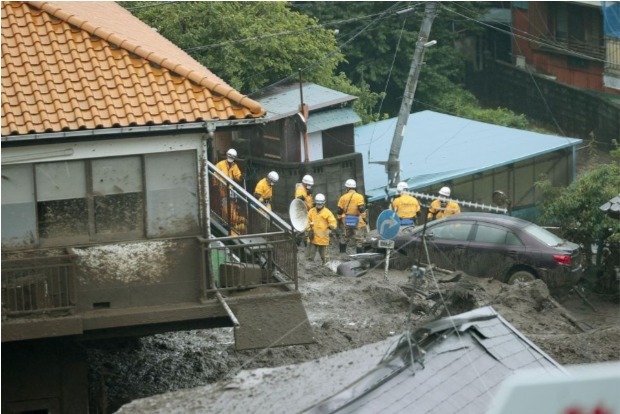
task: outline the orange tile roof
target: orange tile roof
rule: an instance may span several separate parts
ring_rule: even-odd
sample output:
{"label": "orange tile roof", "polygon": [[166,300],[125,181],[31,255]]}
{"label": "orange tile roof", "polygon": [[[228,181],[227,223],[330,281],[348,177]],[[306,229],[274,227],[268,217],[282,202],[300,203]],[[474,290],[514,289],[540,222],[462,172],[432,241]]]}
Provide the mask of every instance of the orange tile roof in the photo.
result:
{"label": "orange tile roof", "polygon": [[2,2],[2,136],[134,126],[188,123],[209,120],[226,120],[262,117],[265,111],[259,103],[239,93],[183,51],[114,2]]}

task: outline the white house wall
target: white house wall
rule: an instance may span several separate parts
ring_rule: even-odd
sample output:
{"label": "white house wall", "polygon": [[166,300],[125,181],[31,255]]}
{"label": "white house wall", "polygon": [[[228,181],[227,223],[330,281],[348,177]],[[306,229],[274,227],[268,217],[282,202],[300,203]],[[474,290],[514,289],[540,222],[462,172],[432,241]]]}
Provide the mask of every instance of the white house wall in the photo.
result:
{"label": "white house wall", "polygon": [[[43,246],[56,246],[116,240],[130,240],[200,234],[199,162],[202,150],[201,133],[174,136],[162,136],[4,148],[2,152],[2,247],[7,249]],[[86,180],[92,190],[89,203],[86,192]],[[57,221],[52,215],[60,210],[64,216]],[[115,220],[113,213],[121,215]],[[58,208],[63,202],[68,204]],[[50,214],[48,222],[45,214]]]}
{"label": "white house wall", "polygon": [[[323,159],[323,158],[322,132],[316,132],[308,134],[309,162]],[[301,148],[302,160],[306,159],[305,158],[305,148],[303,140],[303,136],[301,139]]]}

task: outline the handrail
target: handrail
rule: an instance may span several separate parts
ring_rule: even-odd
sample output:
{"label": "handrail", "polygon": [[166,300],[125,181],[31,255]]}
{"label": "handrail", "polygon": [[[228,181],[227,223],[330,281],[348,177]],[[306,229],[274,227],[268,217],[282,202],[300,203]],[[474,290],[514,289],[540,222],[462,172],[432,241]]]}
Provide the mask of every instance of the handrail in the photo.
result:
{"label": "handrail", "polygon": [[225,175],[212,163],[207,161],[209,176],[224,184],[228,188],[232,188],[235,192],[237,197],[249,204],[253,210],[258,212],[267,218],[280,229],[287,232],[292,232],[293,230],[291,225],[285,221],[279,216],[270,210],[262,203],[257,200],[251,193],[236,182]]}

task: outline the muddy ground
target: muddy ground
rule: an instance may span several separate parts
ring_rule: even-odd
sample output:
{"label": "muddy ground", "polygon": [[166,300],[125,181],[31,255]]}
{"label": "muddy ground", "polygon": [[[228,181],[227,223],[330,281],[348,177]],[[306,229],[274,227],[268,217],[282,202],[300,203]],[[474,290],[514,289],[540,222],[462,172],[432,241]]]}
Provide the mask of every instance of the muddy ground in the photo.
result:
{"label": "muddy ground", "polygon": [[300,286],[306,311],[316,338],[316,344],[302,345],[253,351],[234,351],[232,329],[177,332],[130,340],[88,344],[91,386],[107,395],[107,403],[92,408],[91,412],[106,413],[113,412],[132,400],[186,388],[201,386],[234,376],[239,370],[287,365],[307,361],[382,340],[436,317],[459,313],[490,304],[507,320],[561,364],[581,364],[620,360],[620,307],[605,296],[583,291],[586,301],[576,294],[560,298],[550,295],[545,284],[539,280],[529,284],[510,286],[497,281],[475,278],[459,273],[428,271],[419,293],[413,294],[409,271],[389,270],[386,279],[383,267],[372,269],[365,275],[357,278],[339,276],[327,267],[315,265],[306,271],[302,251],[299,252]]}

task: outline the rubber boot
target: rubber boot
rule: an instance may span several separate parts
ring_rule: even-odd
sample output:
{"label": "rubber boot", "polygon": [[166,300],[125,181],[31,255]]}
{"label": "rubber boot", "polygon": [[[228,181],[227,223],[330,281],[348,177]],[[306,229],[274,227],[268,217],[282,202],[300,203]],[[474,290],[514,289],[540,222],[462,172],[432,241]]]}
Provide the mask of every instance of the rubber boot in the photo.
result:
{"label": "rubber boot", "polygon": [[341,244],[343,243],[339,244],[339,252],[342,253],[346,253],[346,250],[347,244]]}

